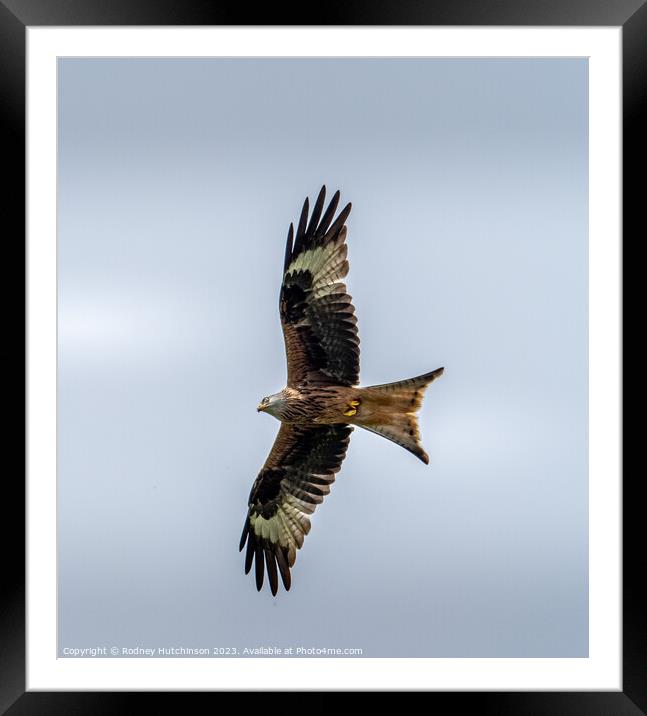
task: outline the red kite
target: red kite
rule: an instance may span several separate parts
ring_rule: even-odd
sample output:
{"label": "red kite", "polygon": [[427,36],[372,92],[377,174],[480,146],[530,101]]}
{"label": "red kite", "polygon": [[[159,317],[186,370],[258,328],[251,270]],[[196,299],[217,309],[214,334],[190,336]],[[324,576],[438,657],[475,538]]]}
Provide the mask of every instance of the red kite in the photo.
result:
{"label": "red kite", "polygon": [[261,590],[266,567],[272,595],[277,594],[279,573],[286,591],[291,588],[291,567],[311,525],[309,517],[327,494],[344,459],[353,427],[358,426],[383,436],[405,448],[428,465],[429,459],[421,444],[416,415],[428,385],[443,373],[443,368],[407,380],[362,388],[357,387],[359,380],[359,341],[354,308],[343,281],[349,270],[345,224],[351,209],[350,203],[333,219],[340,197],[338,190],[322,215],[326,190],[322,187],[309,220],[309,203],[306,197],[295,236],[292,223],[288,233],[279,306],[287,359],[287,386],[277,394],[263,398],[257,409],[278,418],[281,426],[269,456],[253,484],[248,501],[248,511],[240,543],[241,552],[246,543],[245,574],[255,562],[256,589]]}

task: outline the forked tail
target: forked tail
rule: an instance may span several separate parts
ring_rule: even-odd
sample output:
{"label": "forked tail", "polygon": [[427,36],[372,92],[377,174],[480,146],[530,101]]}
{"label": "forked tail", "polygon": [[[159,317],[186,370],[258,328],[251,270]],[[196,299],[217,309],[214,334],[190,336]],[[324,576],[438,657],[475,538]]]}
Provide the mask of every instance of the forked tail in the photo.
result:
{"label": "forked tail", "polygon": [[431,372],[412,378],[396,382],[368,387],[360,389],[360,406],[351,423],[383,436],[410,451],[425,463],[429,464],[429,457],[420,443],[420,434],[416,414],[421,406],[425,391],[429,384],[441,375],[445,369],[441,367]]}

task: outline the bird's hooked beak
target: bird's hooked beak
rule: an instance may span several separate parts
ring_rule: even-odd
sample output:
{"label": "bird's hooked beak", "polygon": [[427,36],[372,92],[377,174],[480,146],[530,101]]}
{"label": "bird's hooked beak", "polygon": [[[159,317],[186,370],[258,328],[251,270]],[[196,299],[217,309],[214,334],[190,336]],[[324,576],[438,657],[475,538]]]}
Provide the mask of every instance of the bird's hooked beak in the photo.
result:
{"label": "bird's hooked beak", "polygon": [[260,403],[257,407],[257,412],[263,412],[266,408],[267,406],[262,403]]}

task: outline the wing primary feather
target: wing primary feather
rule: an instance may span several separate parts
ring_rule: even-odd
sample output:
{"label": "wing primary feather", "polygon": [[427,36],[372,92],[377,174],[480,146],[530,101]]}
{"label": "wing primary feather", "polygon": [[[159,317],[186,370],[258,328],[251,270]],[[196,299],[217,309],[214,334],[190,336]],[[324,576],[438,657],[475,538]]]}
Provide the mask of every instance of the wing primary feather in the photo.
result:
{"label": "wing primary feather", "polygon": [[255,572],[256,586],[258,591],[261,591],[263,585],[264,575],[264,562],[263,549],[261,544],[262,538],[256,537],[255,554]]}
{"label": "wing primary feather", "polygon": [[242,551],[243,548],[247,539],[249,530],[249,519],[246,519],[242,533],[239,546],[239,551]]}
{"label": "wing primary feather", "polygon": [[266,541],[264,547],[267,570],[271,591],[273,596],[276,596],[278,589],[278,581],[277,566],[274,557],[273,546]]}
{"label": "wing primary feather", "polygon": [[325,234],[332,220],[340,198],[340,193],[338,189],[333,196],[329,205],[317,229],[316,236],[318,238],[322,238]]}
{"label": "wing primary feather", "polygon": [[306,236],[309,237],[313,236],[322,213],[324,203],[325,199],[326,189],[325,185],[323,185],[316,200],[311,217],[306,230]]}
{"label": "wing primary feather", "polygon": [[294,230],[293,225],[291,222],[289,229],[286,244],[284,263],[284,275],[287,270],[291,260],[293,245],[293,238]]}
{"label": "wing primary feather", "polygon": [[324,238],[324,241],[333,240],[340,231],[349,215],[353,205],[349,202],[340,213],[338,217],[330,228],[327,232]]}
{"label": "wing primary feather", "polygon": [[277,545],[276,552],[276,560],[285,590],[289,591],[291,584],[291,579],[290,570],[285,556],[284,549],[281,545]]}
{"label": "wing primary feather", "polygon": [[250,572],[255,552],[255,538],[253,532],[249,534],[249,536],[245,560],[245,574],[248,574]]}
{"label": "wing primary feather", "polygon": [[294,250],[296,254],[303,248],[307,222],[309,209],[309,200],[307,196],[304,202],[299,221],[294,244]]}

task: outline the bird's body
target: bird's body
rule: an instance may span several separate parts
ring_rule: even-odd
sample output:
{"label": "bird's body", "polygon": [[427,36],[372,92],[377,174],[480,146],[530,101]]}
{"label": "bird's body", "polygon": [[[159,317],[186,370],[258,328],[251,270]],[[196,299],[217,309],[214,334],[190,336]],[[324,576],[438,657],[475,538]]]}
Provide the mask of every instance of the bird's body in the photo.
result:
{"label": "bird's body", "polygon": [[309,222],[306,198],[295,237],[291,224],[286,249],[279,307],[285,342],[288,369],[287,386],[278,393],[263,399],[258,409],[280,419],[281,427],[273,447],[250,492],[248,511],[240,544],[241,551],[247,545],[245,572],[249,572],[254,562],[257,588],[262,588],[266,567],[272,593],[277,594],[279,573],[287,591],[291,584],[290,569],[310,527],[309,515],[328,493],[345,456],[351,432],[357,426],[381,435],[404,447],[426,463],[430,460],[421,445],[416,413],[420,408],[426,387],[443,372],[443,368],[406,380],[369,387],[359,387],[359,341],[353,305],[342,280],[348,272],[345,222],[351,209],[349,203],[332,223],[339,199],[337,191],[322,218],[325,191],[322,187]]}
{"label": "bird's body", "polygon": [[291,424],[331,424],[348,422],[342,414],[348,402],[356,396],[358,389],[341,386],[314,386],[310,388],[298,389],[287,387],[274,396],[275,401],[263,410],[278,418],[281,422]]}

